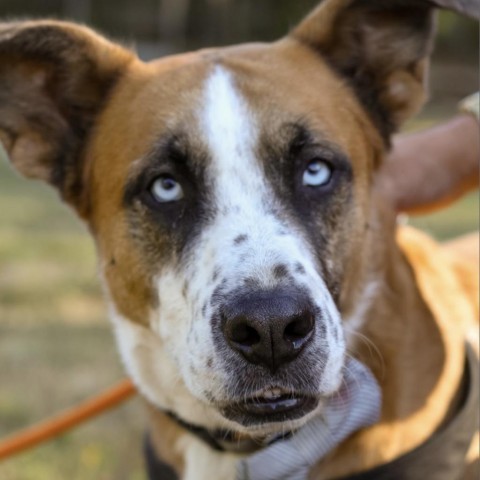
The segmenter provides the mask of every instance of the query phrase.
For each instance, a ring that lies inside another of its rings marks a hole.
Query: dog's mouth
[[[251,396],[238,401],[233,402],[223,407],[222,412],[224,416],[245,426],[249,426],[277,422],[284,422],[299,419],[311,411],[318,405],[319,399],[318,397],[311,395],[289,391],[278,387],[271,387],[258,392]]]
[[[299,407],[307,398],[303,395],[292,395],[291,393],[287,393],[278,388],[272,388],[246,399],[243,403],[243,408],[255,414],[256,413],[264,415],[279,413],[284,413]]]

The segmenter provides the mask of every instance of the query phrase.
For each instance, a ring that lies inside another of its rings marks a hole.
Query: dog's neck
[[[435,290],[427,291],[423,275],[436,267],[427,264],[421,259],[434,255],[437,259],[442,258],[439,246],[432,242],[426,243],[417,236],[422,234],[400,228],[395,237],[384,238],[382,280],[379,293],[372,301],[354,347],[353,355],[371,368],[381,385],[383,396],[383,409],[380,422],[345,442],[314,470],[313,478],[320,480],[340,477],[387,462],[416,447],[430,436],[448,415],[463,372],[464,352],[458,352],[458,345],[464,341],[459,338],[462,328],[452,329],[455,323],[446,321],[456,316],[456,309],[443,298],[435,298]],[[421,265],[422,269],[414,271],[412,265],[413,256],[417,256],[416,265]]]

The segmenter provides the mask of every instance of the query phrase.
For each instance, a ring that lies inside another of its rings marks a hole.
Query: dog
[[[476,281],[478,270],[464,254],[472,239],[441,246],[413,229],[398,227],[381,172],[392,134],[423,105],[426,94],[425,82],[432,43],[434,5],[427,1],[325,0],[285,38],[270,44],[249,44],[189,53],[144,63],[131,51],[78,24],[49,20],[9,22],[0,25],[0,139],[13,165],[21,174],[51,183],[87,225],[95,241],[115,334],[125,367],[147,403],[151,418],[146,448],[150,478],[187,480],[380,478],[431,479],[473,478],[479,466],[475,458],[477,385],[475,357],[466,339],[477,324]]]

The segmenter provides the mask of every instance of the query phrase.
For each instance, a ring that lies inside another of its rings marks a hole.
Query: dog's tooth
[[[280,397],[282,394],[282,393],[281,389],[277,388],[272,388],[265,391],[262,396],[269,399]]]

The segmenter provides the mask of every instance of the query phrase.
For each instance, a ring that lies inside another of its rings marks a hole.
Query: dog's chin
[[[288,393],[290,394],[284,394],[261,396],[256,396],[229,403],[223,405],[220,410],[223,416],[228,420],[240,426],[242,431],[262,431],[277,430],[279,427],[284,428],[286,424],[297,427],[303,423],[303,420],[316,410],[320,402],[320,397],[312,395]]]

